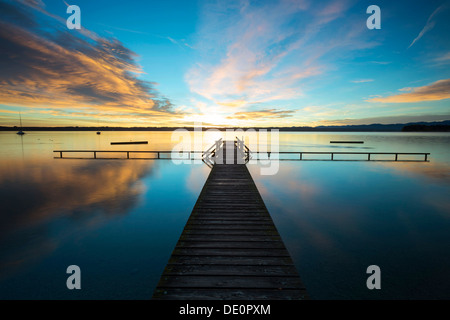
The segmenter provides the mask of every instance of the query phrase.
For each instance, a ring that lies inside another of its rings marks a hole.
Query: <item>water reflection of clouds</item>
[[[423,182],[422,192],[417,195],[417,199],[420,199],[420,202],[426,204],[430,210],[431,209],[442,217],[446,218],[450,218],[450,203],[447,196],[442,195],[446,193],[444,191],[450,187],[450,164],[438,161],[431,160],[430,162],[422,163],[409,163],[405,162],[401,163],[380,163],[381,169],[379,167],[375,167],[371,170],[377,170],[379,171],[388,169],[397,174],[410,178],[419,178],[429,180]]]
[[[400,174],[409,176],[411,177],[418,176],[418,175],[435,181],[441,183],[450,184],[450,164],[438,161],[432,160],[429,162],[421,162],[417,163],[413,162],[409,163],[407,162],[397,163],[393,162],[385,163],[378,164],[384,167],[382,168],[388,168]],[[373,169],[377,170],[376,167]]]
[[[14,267],[27,263],[51,252],[59,246],[57,242],[63,235],[55,236],[52,224],[65,219],[69,219],[77,223],[70,228],[83,228],[96,226],[109,217],[125,213],[136,204],[140,196],[144,191],[144,185],[138,182],[151,171],[153,162],[129,161],[94,161],[56,160],[50,163],[32,162],[17,162],[5,161],[0,164],[0,196],[2,207],[0,218],[0,265],[2,269]]]
[[[19,230],[2,239],[0,245],[0,267],[1,271],[0,276],[0,280],[18,271],[25,266],[32,265],[58,248],[59,241],[50,235],[50,230],[45,226],[38,226],[31,232],[28,230]]]
[[[186,189],[190,190],[191,192],[195,194],[199,194],[199,190],[202,190],[202,188],[206,180],[201,178],[206,176],[208,176],[210,171],[211,171],[209,167],[208,167],[202,163],[202,164],[195,166],[192,167],[190,171],[189,175],[186,180]]]
[[[374,147],[370,146],[363,146],[357,145],[359,146],[347,145],[336,145],[324,144],[308,143],[302,142],[301,144],[297,143],[289,143],[281,142],[280,147],[280,151],[317,151],[314,149],[330,149],[333,151],[336,149],[358,149],[356,150],[365,149],[375,149]],[[300,149],[302,148],[310,148],[308,149]]]
[[[282,165],[277,175],[268,177],[256,176],[257,171],[252,172],[264,200],[269,207],[274,219],[279,221],[290,229],[302,234],[302,239],[307,242],[300,243],[294,241],[289,245],[298,249],[305,246],[315,247],[315,250],[340,252],[339,246],[330,230],[337,230],[359,237],[361,232],[356,222],[351,219],[358,209],[357,206],[348,206],[344,203],[338,204],[329,186],[324,185],[324,180],[313,176],[319,172],[315,170],[309,172],[303,167],[297,164]],[[295,241],[295,234],[291,237]]]
[[[391,171],[390,164],[380,163],[295,163],[283,162],[277,175],[273,176],[258,176],[258,170],[252,170],[252,174],[275,222],[278,229],[300,272],[304,282],[312,295],[316,293],[318,297],[365,296],[365,292],[355,293],[354,286],[365,282],[364,273],[366,266],[374,262],[382,264],[390,278],[401,283],[395,290],[396,294],[409,295],[402,288],[410,288],[409,284],[403,284],[405,267],[410,275],[418,278],[412,279],[412,283],[420,283],[420,278],[434,281],[444,274],[438,269],[447,262],[434,261],[424,267],[423,262],[441,254],[448,245],[448,232],[446,227],[450,211],[450,205],[446,191],[448,185],[442,185],[440,173],[434,183],[424,183],[421,175],[414,170],[430,163],[396,163]],[[434,171],[445,169],[440,166],[432,166],[431,177],[435,177]],[[398,167],[406,170],[407,176],[397,173]],[[426,290],[433,292],[431,282],[427,282]],[[429,274],[419,273],[421,269],[429,271]]]

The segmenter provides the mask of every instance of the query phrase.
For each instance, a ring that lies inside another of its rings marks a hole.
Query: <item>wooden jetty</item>
[[[247,300],[278,299],[283,300],[308,299],[307,291],[303,285],[292,260],[275,226],[251,176],[246,165],[249,160],[268,159],[282,161],[393,161],[428,162],[429,153],[414,153],[392,152],[277,151],[251,152],[242,140],[218,142],[206,151],[183,151],[182,158],[189,160],[200,159],[212,169],[156,288],[153,294],[153,299],[167,299],[200,300],[208,299]],[[54,159],[133,159],[168,160],[181,157],[171,151],[133,150],[54,150],[58,155]],[[87,155],[82,158],[79,154]],[[108,156],[111,152],[114,156]]]
[[[178,299],[187,300],[222,299],[242,299],[246,300],[263,299],[295,300],[308,298],[306,290],[301,281],[294,264],[275,226],[244,161],[249,159],[245,157],[246,152],[240,152],[235,143],[223,142],[222,147],[211,152],[216,157],[212,169],[156,288],[152,299]],[[230,160],[230,150],[232,155]]]

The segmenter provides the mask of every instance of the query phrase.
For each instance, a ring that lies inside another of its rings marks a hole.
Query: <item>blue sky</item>
[[[193,125],[200,122],[205,125],[256,126],[285,126],[386,123],[418,121],[436,121],[450,119],[450,23],[450,1],[340,1],[285,0],[281,1],[58,1],[10,1],[2,0],[0,39],[3,50],[0,57],[0,67],[6,70],[0,78],[0,125],[15,125],[20,111],[27,125],[81,125],[166,126]],[[65,25],[67,4],[80,6],[82,30],[68,30]],[[366,8],[373,3],[381,8],[381,29],[368,30]]]

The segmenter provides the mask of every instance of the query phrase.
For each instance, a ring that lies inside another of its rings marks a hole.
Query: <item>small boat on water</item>
[[[98,130],[96,134],[99,135],[102,133],[99,131]]]
[[[19,112],[20,122],[20,130],[16,133],[19,135],[23,135],[26,133],[22,131],[22,126],[21,115]]]

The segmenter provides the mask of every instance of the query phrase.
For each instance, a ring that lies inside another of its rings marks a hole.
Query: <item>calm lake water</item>
[[[205,164],[176,164],[168,160],[102,160],[54,159],[53,150],[63,149],[142,150],[171,150],[178,141],[171,141],[171,132],[104,132],[100,135],[90,132],[29,132],[21,137],[12,132],[0,132],[0,299],[149,299],[181,233],[210,170]],[[450,299],[450,133],[280,133],[280,151],[431,152],[430,162],[371,162],[281,161],[277,175],[261,175],[261,164],[248,164],[254,179],[311,297],[317,299]],[[67,267],[73,264],[81,266],[82,290],[66,289]],[[367,290],[368,265],[378,265],[381,270],[381,290]],[[149,140],[149,145],[110,146],[110,141]],[[330,140],[364,140],[364,145],[331,145]],[[201,149],[206,149],[217,137],[217,133],[204,137]]]

